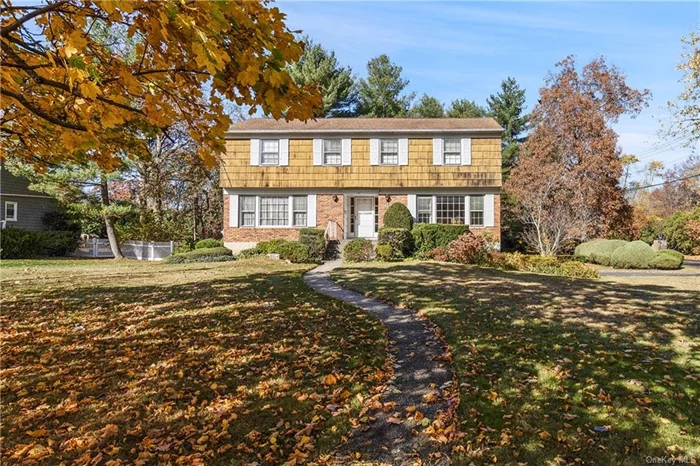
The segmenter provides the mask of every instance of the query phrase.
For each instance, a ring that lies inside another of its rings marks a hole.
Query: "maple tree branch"
[[[87,131],[87,127],[77,124],[73,124],[55,117],[47,113],[35,106],[21,95],[5,89],[0,89],[0,95],[4,95],[12,98],[22,105],[24,107],[36,115],[52,123],[65,128],[80,131]]]
[[[15,22],[3,28],[0,32],[0,36],[4,37],[8,37],[10,33],[14,32],[18,29],[25,23],[33,18],[49,12],[53,11],[57,9],[61,6],[68,3],[68,0],[60,0],[54,3],[50,3],[43,7],[34,10],[20,18],[15,20]]]

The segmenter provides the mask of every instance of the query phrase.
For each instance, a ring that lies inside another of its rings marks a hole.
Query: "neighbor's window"
[[[458,139],[444,139],[444,165],[456,165],[461,164],[461,141]]]
[[[417,223],[431,223],[432,211],[432,196],[417,196],[417,212],[416,217]]]
[[[275,139],[262,139],[261,142],[261,154],[260,158],[261,164],[266,165],[279,165],[279,140]]]
[[[240,225],[250,227],[255,226],[255,196],[239,196],[240,218]]]
[[[8,221],[17,221],[17,202],[7,201],[5,203],[5,220]]]
[[[480,196],[470,196],[470,226],[484,226],[484,195]]]
[[[465,200],[464,196],[436,196],[436,222],[446,224],[465,224]]]
[[[308,205],[307,200],[308,200],[307,196],[293,196],[293,226],[307,226],[307,207]]]
[[[398,139],[380,139],[380,164],[391,165],[398,165]]]
[[[285,196],[286,197],[260,197],[260,226],[289,226],[289,198]]]
[[[341,165],[342,161],[342,141],[338,139],[323,139],[323,161],[324,165]]]

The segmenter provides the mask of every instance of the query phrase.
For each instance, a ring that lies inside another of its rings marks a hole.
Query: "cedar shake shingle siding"
[[[488,232],[500,241],[501,129],[494,119],[324,118],[309,122],[251,119],[232,126],[227,133],[226,152],[222,158],[220,184],[224,190],[225,210],[224,243],[233,250],[251,246],[260,241],[278,238],[297,239],[300,228],[292,225],[293,196],[309,197],[308,226],[325,229],[339,239],[376,236],[377,229],[382,227],[384,214],[391,203],[404,203],[416,219],[418,200],[424,205],[421,218],[426,219],[425,199],[432,198],[430,221],[471,222],[469,203],[475,197],[483,198],[483,202],[476,201],[474,223],[483,221],[483,225],[469,225],[474,232]],[[269,197],[288,197],[289,215],[283,210],[275,214],[281,223],[262,222],[263,201],[268,216],[271,203],[280,203]],[[326,156],[337,165],[324,165]],[[245,198],[245,213],[238,202]],[[253,203],[255,207],[255,222],[251,221]],[[247,226],[241,226],[244,214]],[[398,164],[381,164],[398,160]],[[381,147],[385,147],[384,161]],[[373,201],[375,210],[369,211]],[[483,213],[477,210],[483,204]]]

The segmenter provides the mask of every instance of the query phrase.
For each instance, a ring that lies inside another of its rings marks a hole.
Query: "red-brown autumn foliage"
[[[540,90],[540,99],[532,114],[533,131],[524,145],[519,165],[513,171],[505,187],[518,200],[520,217],[527,226],[524,239],[531,247],[543,254],[556,254],[572,240],[605,235],[625,223],[630,212],[619,184],[622,168],[616,134],[610,126],[623,114],[637,115],[647,103],[649,91],[630,88],[626,83],[624,75],[615,67],[607,64],[603,57],[592,61],[578,71],[573,57],[568,57],[557,64],[558,71],[547,78],[545,87]]]

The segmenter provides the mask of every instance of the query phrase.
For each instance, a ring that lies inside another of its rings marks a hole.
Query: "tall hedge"
[[[299,233],[299,243],[300,243],[308,247],[312,259],[318,261],[322,260],[324,256],[326,248],[326,243],[325,232],[323,229],[315,228],[302,228]]]
[[[389,206],[383,217],[383,227],[388,228],[402,228],[410,231],[413,226],[413,218],[409,210],[404,204],[397,202]]]
[[[0,257],[3,259],[22,259],[31,258],[37,256],[66,256],[73,252],[78,247],[79,241],[79,233],[72,231],[46,231],[36,232],[13,228],[5,228],[0,234]]]

